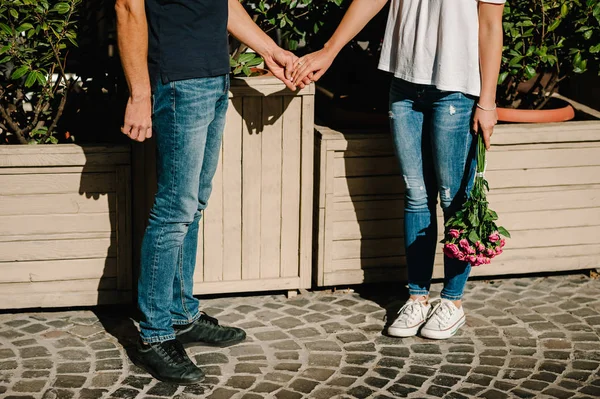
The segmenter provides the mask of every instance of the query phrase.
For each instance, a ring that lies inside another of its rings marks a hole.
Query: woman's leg
[[[472,133],[471,124],[474,100],[461,93],[453,93],[449,94],[441,93],[440,97],[433,103],[433,111],[431,120],[432,144],[433,159],[440,192],[440,199],[445,219],[450,217],[461,208],[471,189],[475,171],[476,161],[476,142]],[[444,287],[440,297],[453,301],[459,307],[471,266],[466,262],[444,257]]]
[[[424,121],[428,119],[430,111],[422,106],[422,97],[428,89],[426,86],[411,84],[395,78],[390,91],[390,119],[394,145],[405,184],[404,236],[408,274],[409,292],[412,298],[429,295],[437,237],[437,227],[435,211],[437,191],[431,157],[431,145],[428,129],[424,129]]]

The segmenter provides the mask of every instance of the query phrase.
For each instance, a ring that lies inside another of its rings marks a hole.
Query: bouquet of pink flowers
[[[458,212],[447,220],[445,237],[442,241],[444,254],[449,257],[469,262],[473,266],[491,263],[491,259],[501,254],[505,245],[505,240],[502,236],[510,238],[509,232],[503,226],[497,226],[495,222],[498,218],[497,213],[488,208],[488,202],[486,198],[486,191],[489,191],[489,185],[484,176],[486,162],[485,158],[486,150],[482,134],[478,134],[477,170],[474,185],[469,198]]]

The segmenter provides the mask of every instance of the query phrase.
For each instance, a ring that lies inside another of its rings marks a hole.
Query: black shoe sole
[[[141,360],[133,356],[130,357],[133,364],[138,367],[145,371],[149,374],[154,378],[159,381],[175,385],[180,385],[184,386],[195,385],[200,383],[205,379],[205,375],[196,381],[190,382],[183,382],[178,380],[174,380],[167,378],[160,377],[146,367]]]
[[[193,341],[185,342],[180,340],[180,341],[185,347],[196,346],[216,347],[223,348],[231,346],[242,342],[246,340],[246,336],[242,337],[244,338],[234,339],[236,340],[225,341],[217,343],[210,343],[202,341]]]

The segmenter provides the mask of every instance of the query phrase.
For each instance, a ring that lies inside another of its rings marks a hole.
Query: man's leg
[[[199,223],[208,202],[212,189],[212,181],[218,165],[228,102],[228,76],[216,79],[214,87],[211,87],[211,91],[215,91],[216,102],[214,103],[213,118],[208,126],[206,142],[198,186],[198,197],[197,206],[193,221],[184,240],[177,267],[173,288],[173,303],[171,309],[173,325],[184,325],[192,323],[197,320],[200,316],[198,299],[193,296],[193,281],[197,252]]]

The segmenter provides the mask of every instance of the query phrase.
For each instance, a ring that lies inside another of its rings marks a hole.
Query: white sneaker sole
[[[455,335],[458,330],[464,325],[466,321],[466,317],[464,315],[459,321],[449,328],[445,330],[440,331],[427,329],[425,328],[421,329],[420,335],[425,338],[439,340],[448,339]]]
[[[424,323],[422,323],[412,328],[403,328],[390,326],[387,331],[390,336],[401,338],[416,336],[419,330]]]

